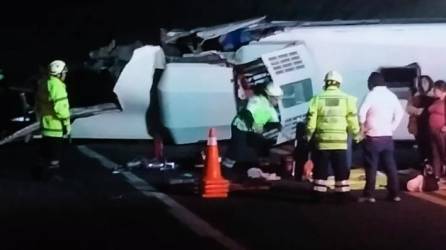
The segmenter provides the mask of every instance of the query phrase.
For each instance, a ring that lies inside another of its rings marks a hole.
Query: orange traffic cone
[[[221,176],[221,167],[219,161],[219,154],[216,135],[215,129],[211,128],[209,131],[208,141],[207,144],[205,164],[203,182],[203,189],[202,197],[207,198],[224,198],[228,196],[229,188],[229,181],[225,179]]]

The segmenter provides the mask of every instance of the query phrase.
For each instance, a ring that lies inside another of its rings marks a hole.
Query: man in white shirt
[[[368,202],[373,203],[377,200],[372,196],[375,190],[376,178],[376,174],[381,157],[386,168],[387,180],[388,199],[397,202],[402,199],[398,196],[399,188],[396,163],[394,157],[394,144],[392,136],[402,119],[404,111],[396,95],[386,87],[384,79],[380,73],[374,72],[369,76],[368,83],[372,89],[367,95],[359,111],[359,117],[363,133],[366,137],[364,141],[364,153],[366,176],[366,184],[363,191],[363,196],[358,200],[361,202]]]

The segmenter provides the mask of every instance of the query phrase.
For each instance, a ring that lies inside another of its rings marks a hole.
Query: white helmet
[[[330,71],[325,75],[325,79],[323,80],[328,81],[335,81],[339,83],[340,84],[341,84],[343,80],[341,74],[336,71],[332,70]]]
[[[49,65],[49,74],[52,75],[59,75],[64,72],[67,72],[66,63],[64,61],[60,60],[54,60],[56,61],[52,61]]]
[[[279,97],[283,96],[283,92],[281,88],[277,85],[273,83],[270,83],[266,86],[265,91],[268,96],[277,97]]]

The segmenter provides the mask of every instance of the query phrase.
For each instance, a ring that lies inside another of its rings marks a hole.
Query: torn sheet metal
[[[244,30],[260,24],[264,22],[266,17],[261,17],[216,26],[203,28],[203,27],[198,28],[187,31],[180,31],[176,30],[167,32],[162,29],[161,32],[161,40],[164,48],[169,55],[172,54],[180,57],[185,53],[199,53],[203,51],[215,50],[222,51],[234,51],[243,45],[249,43],[252,39],[249,32],[244,32]],[[214,41],[217,37],[219,39]]]
[[[90,117],[76,120],[72,126],[72,138],[77,139],[87,138],[90,139],[152,139],[148,132],[148,127],[146,114],[152,99],[151,91],[157,71],[161,71],[165,64],[165,58],[163,52],[159,46],[145,46],[135,50],[130,61],[126,64],[115,85],[113,90],[117,97],[123,112],[102,114],[94,117]],[[97,129],[103,128],[106,124],[106,129]]]
[[[14,141],[27,136],[30,135],[36,131],[38,131],[40,127],[40,124],[37,122],[34,123],[6,137],[1,140],[0,141],[0,145],[3,145]]]
[[[175,57],[167,56],[166,59],[166,63],[201,63],[216,64],[225,65],[228,63],[225,57],[222,53],[215,51],[208,51],[197,54],[186,54],[181,57]]]
[[[97,71],[106,70],[110,72],[114,78],[114,79],[118,79],[121,72],[124,67],[130,60],[132,56],[134,50],[143,46],[142,42],[138,40],[133,43],[124,45],[116,45],[116,41],[112,40],[110,44],[106,46],[100,48],[89,53],[89,60],[85,63],[86,68]]]
[[[178,164],[174,162],[166,161],[160,161],[156,159],[149,159],[142,157],[134,159],[128,162],[127,162],[125,166],[120,166],[114,169],[112,173],[117,174],[134,169],[156,169],[160,171],[174,170],[174,169],[178,168]]]
[[[197,36],[205,40],[216,38],[225,34],[227,34],[236,30],[249,27],[250,26],[261,22],[265,20],[267,16],[263,16],[263,17],[252,19],[245,20],[237,22],[210,27],[203,30],[197,33]]]
[[[266,36],[272,35],[277,31],[290,27],[296,26],[302,23],[294,21],[277,21],[267,22],[265,17],[261,17],[210,27],[202,27],[186,31],[173,30],[168,32],[163,29],[161,31],[161,39],[164,49],[168,55],[174,55],[180,57],[185,53],[199,53],[203,51],[215,50],[220,51],[233,52],[245,45],[253,41],[257,41]]]
[[[116,104],[112,103],[108,103],[106,104],[102,104],[89,107],[79,108],[75,108],[71,109],[71,118],[74,119],[86,117],[104,113],[109,112],[116,112],[120,110]],[[35,122],[23,128],[4,138],[0,140],[0,146],[17,140],[26,136],[31,135],[39,130],[40,126],[39,122]]]
[[[187,37],[192,35],[199,31],[205,29],[203,28],[197,28],[199,29],[195,29],[187,31],[181,30],[177,30],[167,31],[163,29],[161,29],[161,42],[165,44],[175,44],[179,39]]]
[[[145,113],[149,105],[150,99],[150,92],[153,82],[153,75],[156,69],[163,69],[165,64],[165,59],[164,54],[160,47],[156,46],[144,46],[144,47],[136,49],[133,53],[132,57],[123,70],[114,88],[116,94],[120,103],[125,111],[130,111],[137,113]]]
[[[162,36],[161,39],[163,43],[168,44],[172,44],[176,43],[179,39],[195,35],[203,40],[207,40],[215,38],[239,29],[251,27],[249,26],[263,22],[267,18],[264,16],[259,18],[255,18],[239,21],[225,24],[209,27],[199,27],[188,31],[182,30],[174,30],[168,31],[161,29]]]

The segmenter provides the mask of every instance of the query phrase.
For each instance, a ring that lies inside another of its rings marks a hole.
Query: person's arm
[[[306,135],[307,140],[309,141],[312,137],[316,129],[318,112],[318,104],[317,97],[313,97],[310,102],[309,107],[309,109],[307,113]]]
[[[276,130],[280,131],[282,128],[282,126],[280,122],[279,115],[277,111],[274,107],[270,107],[270,117],[268,121],[264,126],[264,130],[267,131],[276,129]]]
[[[410,97],[407,103],[406,108],[406,112],[410,115],[415,116],[419,116],[423,112],[423,108],[420,108],[419,105],[419,97],[417,96],[414,96]]]
[[[371,106],[371,101],[370,94],[371,93],[367,94],[362,104],[361,105],[359,112],[359,121],[361,128],[362,135],[366,133],[365,123],[367,118],[367,114]]]
[[[443,102],[444,110],[444,114],[443,114],[445,118],[446,121],[446,102],[445,100],[441,101]],[[446,132],[446,124],[442,126],[441,130],[444,134]]]
[[[352,134],[355,140],[358,141],[360,140],[359,135],[360,137],[360,127],[358,119],[357,103],[357,99],[354,97],[350,97],[349,99],[348,97],[347,114],[347,131],[351,134]]]
[[[251,113],[253,119],[252,122],[252,127],[251,127],[253,132],[260,134],[262,133],[264,128],[263,127],[264,124],[261,124],[258,117],[258,113],[259,107],[261,100],[257,97],[253,97],[249,99],[246,109]]]
[[[55,81],[54,81],[48,86],[49,91],[49,95],[50,99],[53,103],[53,109],[57,117],[58,118],[62,120],[70,118],[70,114],[69,107],[68,97],[67,93],[61,82]]]
[[[64,133],[65,135],[69,135],[71,133],[70,112],[68,97],[66,90],[64,86],[60,81],[52,80],[48,87],[49,97],[53,104],[53,109],[57,118],[60,119],[63,125]]]
[[[243,120],[248,129],[250,129],[251,130],[253,126],[254,120],[253,116],[250,111],[245,108],[243,108],[243,109],[239,111],[238,116],[241,120]]]

